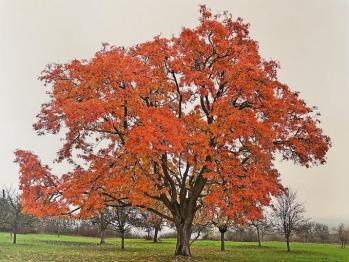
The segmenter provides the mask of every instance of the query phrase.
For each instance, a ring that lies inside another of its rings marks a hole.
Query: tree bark
[[[153,241],[154,243],[158,242],[158,234],[159,228],[157,227],[155,227],[154,232]]]
[[[17,234],[17,232],[16,227],[13,231],[13,244],[16,244]]]
[[[188,219],[181,223],[176,223],[177,235],[177,239],[175,255],[178,256],[191,256],[190,246],[190,242],[192,226],[192,219]]]
[[[286,236],[287,249],[288,253],[290,250],[289,237],[290,236]]]
[[[221,225],[219,226],[218,227],[219,231],[221,234],[221,251],[224,251],[225,249],[225,240],[224,236],[227,231],[227,229],[228,229],[226,225]]]
[[[121,233],[121,249],[125,249],[124,244],[125,237],[125,233],[123,230]]]
[[[223,241],[225,241],[224,237],[225,231],[221,230],[223,231],[220,231],[221,235],[221,251],[224,251],[225,249],[225,242]]]
[[[100,244],[105,244],[105,230],[103,229],[101,229],[100,234]]]
[[[258,246],[261,246],[260,233],[258,226],[257,228],[257,232],[258,242]]]

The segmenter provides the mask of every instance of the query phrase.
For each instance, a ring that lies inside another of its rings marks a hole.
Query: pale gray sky
[[[263,57],[275,59],[281,63],[279,78],[301,93],[301,97],[310,105],[317,105],[322,115],[322,127],[332,139],[333,145],[328,154],[328,163],[324,166],[315,167],[311,169],[296,167],[291,163],[276,163],[282,172],[282,181],[298,191],[299,197],[306,205],[307,215],[316,220],[349,223],[349,171],[348,167],[349,125],[349,0],[314,0],[282,1],[278,0],[176,1],[105,1],[98,0],[94,1],[0,0],[0,115],[1,119],[0,138],[0,185],[17,185],[18,171],[13,161],[13,153],[16,148],[31,149],[40,155],[43,161],[51,162],[60,143],[58,138],[53,136],[37,137],[31,126],[42,102],[46,101],[45,89],[37,77],[46,64],[53,62],[67,62],[74,58],[90,58],[101,46],[102,41],[115,45],[130,46],[149,39],[161,33],[165,36],[179,33],[182,26],[195,26],[199,15],[198,4],[204,3],[215,11],[228,10],[235,17],[241,17],[251,24],[251,34],[260,44],[260,49]],[[62,167],[55,170],[64,171]]]

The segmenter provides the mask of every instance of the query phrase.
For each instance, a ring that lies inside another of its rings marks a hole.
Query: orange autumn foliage
[[[165,218],[173,221],[178,228],[185,219],[191,225],[196,211],[204,205],[213,205],[229,217],[239,213],[257,218],[261,205],[268,205],[271,195],[277,194],[282,187],[279,180],[279,172],[272,163],[277,155],[306,167],[325,163],[325,155],[330,145],[330,140],[319,127],[317,113],[302,100],[299,95],[277,79],[278,63],[264,59],[259,55],[257,42],[249,37],[248,25],[240,19],[234,21],[228,14],[214,15],[205,6],[201,6],[200,24],[194,28],[184,28],[180,34],[171,38],[158,37],[127,49],[106,45],[89,60],[75,60],[66,64],[50,64],[40,78],[50,89],[50,100],[43,105],[34,127],[39,135],[65,133],[64,144],[58,153],[57,162],[67,160],[72,164],[79,162],[74,171],[57,177],[31,152],[20,150],[16,151],[16,160],[20,166],[20,184],[25,212],[37,215],[48,215],[78,208],[83,216],[89,216],[104,206],[120,203],[151,208],[156,202],[161,202],[169,211]],[[187,253],[180,238],[178,248]]]

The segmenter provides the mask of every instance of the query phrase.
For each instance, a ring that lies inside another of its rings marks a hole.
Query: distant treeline
[[[161,238],[176,238],[175,226],[170,222],[144,209],[129,207],[105,208],[93,217],[86,219],[79,219],[69,216],[38,218],[23,213],[19,195],[13,190],[7,189],[1,191],[0,202],[0,231],[12,233],[13,243],[16,243],[17,234],[34,233],[47,233],[59,235],[76,235],[96,237],[100,237],[100,244],[105,243],[105,237],[121,237],[121,248],[124,248],[124,238],[145,238],[156,242]],[[192,241],[199,239],[221,240],[224,251],[224,240],[247,242],[257,242],[260,246],[262,241],[280,241],[285,240],[290,241],[320,243],[339,243],[344,248],[349,239],[349,228],[342,224],[332,228],[325,224],[313,222],[303,218],[304,208],[297,202],[295,193],[288,193],[279,198],[271,213],[265,212],[264,217],[258,220],[237,224],[220,218],[216,221],[207,221],[198,219],[192,230]],[[291,225],[288,220],[278,218],[278,210],[298,218]],[[285,236],[284,226],[291,228],[288,233],[289,239]],[[286,210],[282,203],[289,203]]]

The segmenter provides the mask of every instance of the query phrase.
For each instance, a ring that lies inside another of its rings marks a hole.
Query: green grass
[[[81,262],[90,261],[101,261],[105,262],[112,261],[173,261],[173,256],[175,244],[175,240],[163,240],[159,243],[153,243],[149,241],[132,239],[125,242],[126,250],[119,250],[119,239],[107,239],[108,244],[100,246],[97,238],[93,238],[73,236],[62,236],[37,234],[18,235],[16,245],[11,244],[10,238],[8,233],[0,233],[0,261],[27,261],[39,262],[54,261],[77,261]],[[349,261],[349,248],[345,249],[341,249],[339,245],[323,244],[315,244],[291,243],[292,252],[285,252],[285,244],[281,242],[265,242],[262,247],[255,246],[255,243],[247,243],[226,241],[226,251],[223,252],[219,251],[220,241],[205,241],[201,240],[195,242],[192,247],[192,252],[193,256],[189,261],[204,261],[265,262],[293,261],[297,262],[310,261],[345,262]]]

